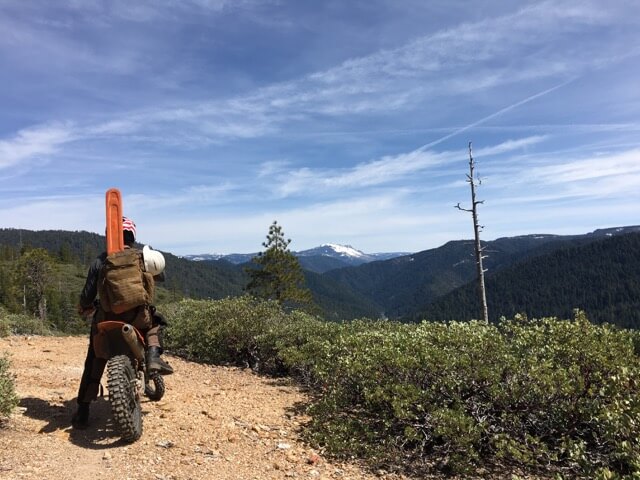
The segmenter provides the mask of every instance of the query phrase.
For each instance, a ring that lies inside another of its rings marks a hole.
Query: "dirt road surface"
[[[75,399],[88,343],[84,337],[17,337],[0,338],[0,355],[8,353],[16,379],[16,389],[20,399],[19,407],[0,428],[0,479],[77,480],[98,480],[303,479],[398,479],[403,477],[383,472],[369,472],[355,465],[332,462],[300,440],[300,429],[306,420],[299,407],[309,401],[304,393],[288,381],[262,377],[242,369],[201,365],[166,355],[177,373],[166,378],[167,393],[160,402],[143,401],[144,429],[142,438],[134,444],[121,443],[111,421],[110,406],[105,395],[92,404],[91,425],[87,430],[75,430],[70,427],[70,419],[75,407]],[[106,374],[102,381],[106,391]]]

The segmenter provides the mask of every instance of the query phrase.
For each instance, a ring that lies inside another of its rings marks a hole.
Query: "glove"
[[[85,318],[88,318],[94,315],[96,309],[93,305],[89,307],[83,307],[82,305],[78,305],[77,307],[77,311],[79,315]]]

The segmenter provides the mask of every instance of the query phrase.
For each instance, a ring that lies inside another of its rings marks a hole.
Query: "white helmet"
[[[154,250],[146,244],[143,248],[143,257],[145,266],[145,270],[155,276],[163,272],[165,265],[165,261],[164,257],[161,252]]]

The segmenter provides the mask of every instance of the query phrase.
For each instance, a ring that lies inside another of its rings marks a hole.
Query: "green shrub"
[[[513,463],[531,468],[561,467],[575,473],[595,476],[607,469],[620,474],[639,473],[640,435],[640,365],[634,350],[634,333],[607,326],[594,326],[580,313],[572,322],[553,319],[504,321],[497,326],[476,322],[411,326],[380,322],[343,326],[335,341],[320,343],[313,374],[319,378],[324,392],[312,408],[312,440],[337,454],[358,454],[384,461],[400,458],[412,460],[414,465],[435,461],[444,470],[463,471],[481,459],[504,464]]]
[[[0,305],[0,337],[5,337],[11,335],[11,327],[9,322],[7,318],[8,312],[4,306]]]
[[[45,324],[40,320],[35,317],[29,315],[8,313],[6,309],[0,308],[0,337],[11,335],[50,335],[51,333],[49,326]]]
[[[215,301],[184,300],[166,307],[166,316],[170,319],[167,331],[167,347],[189,357],[211,363],[252,364],[257,361],[256,336],[264,331],[266,322],[277,321],[282,313],[276,303],[254,301],[249,296]]]
[[[314,343],[320,340],[329,341],[337,331],[336,325],[319,320],[306,312],[294,311],[280,317],[280,321],[270,323],[262,333],[256,337],[257,345],[263,362],[260,370],[268,373],[281,375],[286,374],[293,376],[303,383],[309,385],[314,384],[315,378],[312,374],[316,357],[308,351],[313,347]],[[301,350],[305,351],[301,355]]]
[[[168,349],[192,359],[215,364],[231,364],[250,367],[261,372],[278,375],[293,374],[302,378],[308,369],[285,356],[286,352],[293,350],[291,357],[295,357],[296,349],[306,344],[310,339],[331,330],[331,325],[316,319],[307,313],[296,311],[287,313],[275,302],[256,299],[246,296],[213,301],[186,300],[161,307],[169,320],[165,342]]]
[[[446,472],[463,472],[485,463],[536,470],[553,470],[575,476],[598,478],[620,478],[640,474],[640,363],[638,355],[639,334],[607,325],[593,326],[579,311],[571,322],[551,318],[532,320],[518,317],[495,325],[478,322],[425,323],[408,325],[394,322],[363,320],[337,324],[324,322],[301,312],[284,313],[275,303],[244,297],[215,301],[184,301],[165,307],[169,321],[167,344],[173,351],[205,362],[247,365],[269,374],[291,374],[316,390],[307,435],[311,442],[338,456],[362,456],[378,464],[390,464],[414,469],[436,466]]]
[[[481,428],[465,408],[467,400],[474,399],[473,411],[489,409],[488,391],[500,379],[494,368],[501,348],[501,338],[496,328],[472,323],[407,325],[381,321],[373,322],[359,321],[342,326],[340,334],[333,341],[323,343],[324,351],[317,354],[314,375],[320,379],[324,393],[312,409],[314,431],[310,438],[337,453],[347,453],[355,448],[357,454],[387,460],[409,453],[416,461],[429,457],[440,459],[443,468],[457,468],[462,461],[477,459]],[[486,355],[490,344],[496,359]]]
[[[17,404],[17,397],[15,393],[13,377],[9,371],[9,367],[10,365],[8,359],[4,357],[0,357],[0,417],[8,416]]]
[[[5,316],[0,316],[0,337],[5,337],[10,335],[11,333],[11,327],[8,321]]]

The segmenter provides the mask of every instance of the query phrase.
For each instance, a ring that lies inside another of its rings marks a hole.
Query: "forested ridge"
[[[610,323],[629,328],[640,328],[640,233],[630,233],[625,235],[615,236],[581,245],[572,242],[552,252],[525,259],[502,270],[488,274],[486,278],[487,299],[491,321],[496,321],[503,316],[509,318],[518,313],[525,314],[533,318],[544,316],[570,317],[574,308],[578,308],[586,312],[591,321],[598,323]],[[446,320],[466,320],[479,317],[480,309],[475,281],[444,296],[423,308],[413,319]]]
[[[625,227],[572,236],[532,235],[499,239],[482,243],[486,248],[487,290],[491,319],[523,313],[533,316],[569,316],[574,308],[585,309],[594,322],[608,322],[636,328],[640,323],[637,300],[640,296],[638,256],[639,249],[637,227]],[[393,259],[330,271],[323,274],[305,271],[305,280],[324,318],[337,321],[363,317],[376,318],[384,316],[412,321],[453,319],[464,320],[479,317],[475,291],[475,267],[471,241],[451,241],[440,247]],[[46,250],[50,266],[46,287],[48,320],[62,328],[71,321],[89,264],[104,247],[104,236],[84,231],[74,232],[55,230],[37,232],[18,229],[0,229],[0,304],[13,313],[35,313],[37,306],[17,271],[24,253],[36,249]],[[159,302],[183,298],[216,299],[244,295],[248,279],[244,265],[235,265],[224,260],[195,262],[164,252],[167,261],[166,280],[158,290]]]
[[[54,328],[69,329],[66,325],[70,322],[77,328],[83,328],[74,310],[86,276],[87,269],[96,256],[104,250],[105,236],[83,231],[76,232],[57,230],[35,231],[20,229],[0,229],[0,303],[12,313],[36,314],[36,306],[28,291],[25,297],[25,283],[17,271],[21,259],[26,252],[40,249],[47,253],[46,263],[51,267],[46,279],[47,320]],[[244,295],[248,280],[244,265],[235,265],[224,260],[197,262],[178,257],[168,252],[163,252],[166,262],[166,281],[158,285],[157,298],[159,302],[188,298],[213,300]],[[316,273],[305,271],[305,278],[313,292],[314,299],[321,309],[323,316],[332,320],[367,316],[378,317],[380,309],[371,300]]]

